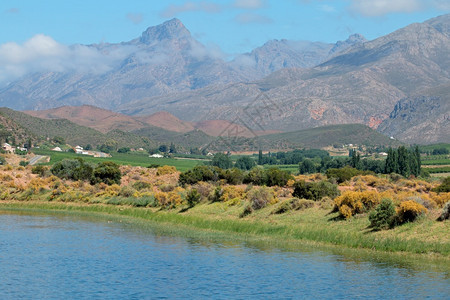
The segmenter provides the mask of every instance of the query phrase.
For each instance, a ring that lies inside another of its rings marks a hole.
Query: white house
[[[5,143],[2,145],[2,149],[6,151],[7,152],[11,152],[12,154],[15,150],[15,148],[10,145],[11,144]]]
[[[163,158],[164,156],[160,154],[152,154],[154,155],[150,155],[149,157],[156,158]]]
[[[53,151],[62,152],[62,149],[60,147],[56,147],[51,149]]]

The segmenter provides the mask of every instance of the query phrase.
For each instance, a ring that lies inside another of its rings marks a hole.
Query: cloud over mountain
[[[102,52],[96,48],[91,46],[79,45],[67,46],[59,43],[52,38],[42,34],[38,34],[21,44],[11,42],[0,45],[0,85],[10,82],[27,74],[38,72],[85,72],[95,74],[105,73],[113,68],[130,53],[134,50],[134,47],[122,47],[111,50],[107,52]]]

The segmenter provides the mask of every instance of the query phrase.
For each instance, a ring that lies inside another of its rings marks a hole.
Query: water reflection
[[[45,215],[16,212],[0,214],[0,297],[5,298],[126,298],[223,298],[363,298],[367,299],[386,298],[444,298],[449,294],[448,267],[432,261],[425,263],[415,262],[413,258],[382,254],[366,251],[352,251],[335,248],[311,247],[298,242],[273,245],[269,242],[251,239],[232,241],[219,237],[204,239],[195,236],[181,237],[170,235],[170,229],[159,226],[137,225],[112,217],[104,218],[58,214]]]

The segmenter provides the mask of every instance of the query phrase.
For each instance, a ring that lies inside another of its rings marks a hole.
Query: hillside
[[[72,145],[83,145],[90,144],[94,146],[104,144],[111,143],[111,142],[117,145],[117,147],[146,147],[154,145],[150,140],[142,138],[136,135],[122,132],[118,130],[114,130],[106,134],[104,134],[94,129],[78,125],[66,119],[54,119],[50,120],[37,118],[24,113],[12,110],[8,108],[0,108],[0,115],[21,127],[38,139],[43,141],[47,139],[57,136],[63,137],[66,141],[68,143]]]
[[[381,134],[367,126],[360,124],[347,124],[343,125],[333,125],[314,128],[292,132],[282,133],[263,136],[260,138],[263,145],[272,149],[287,147],[292,148],[320,148],[335,144],[339,145],[348,144],[374,146],[397,146],[401,144],[397,141],[393,140],[386,136]]]
[[[172,95],[146,98],[142,101],[136,101],[118,108],[122,112],[130,114],[148,114],[156,110],[166,110],[177,116],[187,117],[189,121],[212,119],[232,120],[239,118],[250,124],[252,116],[245,113],[244,109],[250,105],[257,110],[263,110],[266,103],[258,103],[257,98],[263,95],[274,109],[264,129],[274,129],[284,131],[291,131],[333,124],[360,123],[376,128],[388,117],[399,100],[421,91],[442,85],[450,82],[449,66],[450,58],[444,49],[450,49],[450,37],[440,29],[449,19],[450,15],[445,15],[429,23],[413,24],[375,40],[354,45],[321,65],[310,69],[282,69],[259,81],[207,87],[193,91],[183,92]],[[208,103],[207,107],[199,103]]]
[[[416,95],[402,99],[398,102],[388,118],[379,126],[379,131],[383,133],[397,138],[409,143],[426,144],[450,141],[450,85],[446,85],[417,93]]]
[[[89,127],[104,133],[114,130],[129,131],[135,130],[147,126],[146,122],[141,122],[135,118],[89,105],[84,105],[80,106],[64,106],[47,110],[24,111],[23,112],[32,116],[44,119],[65,119],[82,126]]]
[[[351,36],[348,40],[330,44],[273,40],[247,54],[237,55],[235,60],[227,62],[219,56],[215,56],[203,45],[196,40],[178,19],[173,19],[156,26],[150,27],[137,38],[124,43],[89,45],[106,55],[116,48],[126,50],[127,55],[115,68],[104,74],[79,73],[38,73],[27,76],[0,89],[0,104],[15,108],[44,109],[64,105],[91,104],[126,114],[143,117],[159,113],[146,119],[125,120],[115,116],[117,123],[106,120],[96,129],[106,132],[111,129],[130,130],[141,128],[142,122],[162,127],[171,131],[188,132],[209,120],[237,121],[238,125],[246,127],[250,132],[273,130],[286,132],[336,124],[364,124],[375,129],[388,118],[399,101],[450,83],[450,57],[447,50],[450,46],[450,15],[448,14],[420,23],[415,23],[369,42],[359,35]],[[434,135],[433,131],[417,131],[417,140],[442,138],[439,134],[431,138],[425,136]],[[216,134],[220,131],[214,123],[211,128],[200,128],[210,134]],[[256,62],[251,64],[239,63],[242,58]],[[439,117],[433,111],[428,118],[432,120]],[[432,94],[420,94],[427,100]]]

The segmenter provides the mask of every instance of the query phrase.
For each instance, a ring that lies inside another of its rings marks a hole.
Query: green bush
[[[227,182],[229,184],[233,185],[242,184],[244,179],[244,174],[240,169],[236,168],[231,168],[233,169],[228,169],[226,170],[221,174]]]
[[[86,180],[92,180],[93,176],[93,169],[91,165],[86,163],[82,158],[78,158],[76,159],[64,159],[61,161],[54,164],[50,170],[52,174],[56,176],[64,179],[79,180],[85,181]]]
[[[28,161],[22,160],[24,161],[20,161],[19,164],[20,166],[24,166],[24,167],[28,165],[30,163]]]
[[[244,183],[248,184],[261,185],[265,184],[265,173],[263,169],[256,167],[252,169],[245,175],[244,179]]]
[[[384,198],[381,202],[369,215],[370,227],[374,229],[374,230],[378,230],[387,229],[393,225],[394,220],[396,211],[395,212],[395,207],[391,199]]]
[[[133,188],[139,191],[145,189],[150,189],[152,187],[151,184],[143,181],[137,181],[133,183]]]
[[[441,185],[432,190],[438,193],[445,193],[450,192],[450,175],[443,180],[443,181]]]
[[[224,191],[222,187],[218,186],[217,186],[214,191],[210,196],[210,200],[213,202],[219,202],[223,200]]]
[[[189,207],[193,207],[194,206],[198,203],[200,202],[201,196],[196,189],[190,189],[186,196],[186,200],[188,204]]]
[[[235,167],[242,170],[250,170],[256,166],[256,162],[251,157],[247,156],[243,156],[236,160]]]
[[[345,167],[343,168],[333,168],[326,170],[326,174],[328,178],[335,178],[337,182],[338,183],[342,183],[349,180],[353,177],[358,175],[362,175],[373,174],[373,172],[367,171],[361,171],[354,168],[349,167]]]
[[[120,166],[113,162],[103,162],[98,164],[95,168],[93,172],[93,175],[92,182],[97,183],[103,182],[109,185],[116,184],[120,184],[121,180],[121,172],[119,167]]]
[[[313,182],[298,181],[294,183],[294,190],[292,195],[295,197],[300,198],[315,200],[315,201],[320,200],[324,197],[329,197],[332,199],[336,198],[340,193],[337,186],[326,181],[321,181],[317,183]]]
[[[185,172],[181,173],[179,177],[179,181],[180,185],[193,184],[203,181],[207,182],[210,181],[217,181],[222,171],[220,168],[215,167],[211,166],[200,165],[194,167],[194,168]]]
[[[48,168],[44,166],[40,165],[36,165],[38,166],[34,166],[31,170],[32,174],[36,174],[40,176],[40,177],[44,177],[46,173],[48,170]]]
[[[290,178],[291,179],[292,179],[292,175],[288,171],[277,169],[279,168],[271,168],[265,171],[265,184],[268,186],[285,186]]]

